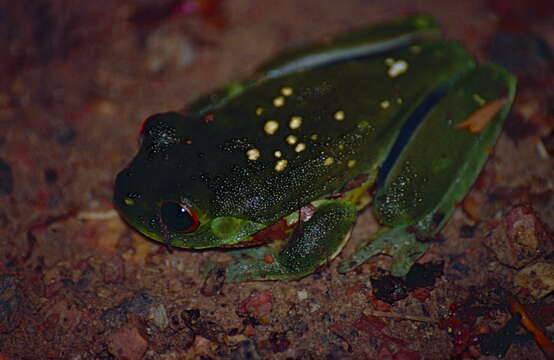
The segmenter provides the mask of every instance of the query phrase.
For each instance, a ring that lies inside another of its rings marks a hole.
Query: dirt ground
[[[243,0],[77,1],[23,0],[0,2],[0,43],[4,51],[0,61],[0,260],[0,359],[449,359],[544,359],[553,358],[554,268],[552,229],[554,222],[554,84],[552,50],[554,46],[554,4],[549,0],[378,1],[364,0]],[[442,23],[446,37],[462,41],[478,59],[495,61],[519,76],[518,98],[497,145],[476,185],[409,277],[401,280],[388,275],[389,259],[379,256],[352,273],[338,274],[335,266],[377,227],[369,209],[360,214],[352,239],[337,260],[300,281],[225,283],[221,267],[230,257],[225,251],[170,250],[137,234],[118,217],[111,204],[114,177],[130,160],[138,149],[137,136],[142,120],[153,113],[183,109],[189,100],[231,81],[249,76],[259,64],[281,50],[395,16],[428,12]]]

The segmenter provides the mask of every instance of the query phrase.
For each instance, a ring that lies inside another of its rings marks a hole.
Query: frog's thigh
[[[270,248],[260,249],[240,250],[237,254],[239,259],[230,265],[227,271],[227,282],[234,282],[252,280],[271,280],[303,277],[315,271],[320,265],[324,264],[338,254],[348,239],[352,226],[355,221],[357,212],[354,204],[348,201],[328,200],[319,205],[314,215],[307,221],[297,227],[280,252],[273,252]],[[274,258],[273,261],[268,261],[268,255]]]
[[[426,115],[402,151],[374,197],[374,207],[377,220],[390,228],[377,233],[358,249],[351,258],[340,265],[338,271],[343,272],[351,270],[376,254],[387,254],[393,257],[392,275],[404,276],[428,246],[417,241],[414,231],[423,236],[432,236],[437,233],[474,183],[490,153],[490,148],[494,145],[515,95],[516,79],[499,66],[485,64],[465,74]]]
[[[301,224],[294,232],[286,245],[279,255],[278,260],[281,265],[287,268],[291,277],[298,277],[306,275],[316,270],[318,266],[323,264],[338,254],[348,239],[351,229],[356,217],[356,210],[355,205],[348,201],[335,201],[331,200],[326,202],[319,207],[311,219]]]

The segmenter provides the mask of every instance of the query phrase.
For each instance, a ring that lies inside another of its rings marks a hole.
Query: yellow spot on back
[[[311,140],[316,141],[318,139],[318,135],[316,134],[312,134],[310,137]]]
[[[324,165],[327,166],[328,166],[334,163],[334,158],[332,157],[327,157],[324,161]]]
[[[255,111],[256,115],[258,116],[262,115],[264,111],[263,108],[259,107],[257,107]]]
[[[275,170],[279,172],[284,170],[286,167],[288,163],[288,161],[284,159],[280,160],[278,160],[275,166]]]
[[[348,167],[351,168],[355,166],[356,164],[356,160],[349,160],[347,164]]]
[[[277,121],[273,120],[270,120],[266,122],[264,126],[264,130],[267,135],[273,135],[277,131],[279,127],[279,123]]]
[[[286,140],[288,144],[293,145],[297,142],[297,137],[293,135],[290,135],[286,137]]]
[[[282,96],[277,96],[273,101],[273,105],[276,107],[280,107],[284,106],[285,102],[285,98]]]
[[[292,129],[297,129],[301,126],[302,122],[302,118],[299,116],[292,116],[289,123],[289,127]]]
[[[278,150],[274,152],[274,156],[277,158],[280,158],[282,155],[281,151]]]
[[[291,96],[293,93],[293,89],[290,87],[283,87],[281,90],[281,94],[285,96]]]
[[[260,156],[260,151],[257,149],[249,149],[246,153],[248,159],[253,161],[258,159]]]
[[[298,143],[295,148],[295,152],[299,153],[300,152],[304,151],[306,147],[307,146],[303,143]]]
[[[386,100],[385,100],[381,102],[380,105],[382,109],[386,109],[390,107],[390,102]]]
[[[124,200],[125,205],[129,206],[133,206],[135,203],[134,199],[128,197],[127,196]]]
[[[482,106],[486,104],[486,100],[482,98],[479,94],[473,94],[472,96],[475,101],[481,106]]]
[[[359,122],[357,126],[358,126],[359,129],[364,129],[369,127],[370,126],[368,122],[366,121],[363,121]]]
[[[338,110],[340,111],[337,111],[334,115],[335,120],[339,121],[343,121],[345,118],[345,114],[343,110]]]

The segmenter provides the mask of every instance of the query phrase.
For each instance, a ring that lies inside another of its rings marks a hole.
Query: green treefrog
[[[359,211],[370,203],[382,228],[362,243],[351,257],[340,264],[338,270],[344,273],[377,254],[387,254],[393,257],[392,274],[404,275],[428,246],[421,239],[435,236],[475,181],[495,142],[515,96],[516,79],[501,67],[491,64],[478,65],[460,43],[441,39],[437,22],[429,16],[421,15],[398,19],[287,52],[266,63],[249,79],[231,84],[191,103],[185,115],[173,112],[153,115],[142,124],[140,150],[130,164],[118,174],[115,185],[114,204],[124,219],[144,235],[171,246],[198,249],[217,247],[241,247],[227,270],[227,281],[264,280],[299,278],[312,273],[338,255],[348,239]],[[283,220],[290,228],[287,238],[255,247],[260,237],[255,234]]]

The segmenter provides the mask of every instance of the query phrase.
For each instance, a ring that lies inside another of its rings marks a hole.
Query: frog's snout
[[[134,198],[140,198],[140,194],[138,193],[133,194],[133,193],[129,191],[132,174],[132,172],[127,168],[118,173],[115,181],[114,192],[114,197],[113,201],[115,206],[118,211],[123,211],[125,207],[130,205],[134,202]]]

